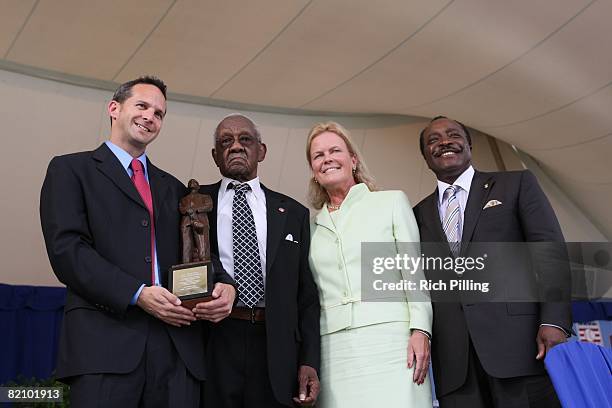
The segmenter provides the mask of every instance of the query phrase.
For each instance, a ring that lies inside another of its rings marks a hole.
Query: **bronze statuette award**
[[[213,281],[213,268],[210,257],[209,226],[207,213],[213,209],[213,203],[210,196],[199,193],[199,184],[195,179],[191,179],[188,184],[190,192],[180,200],[179,209],[181,216],[182,264],[172,266],[169,272],[168,289],[180,299],[184,307],[191,309],[198,303],[205,302],[212,299]]]

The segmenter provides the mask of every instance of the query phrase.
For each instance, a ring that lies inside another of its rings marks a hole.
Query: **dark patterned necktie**
[[[246,192],[252,190],[247,183],[239,184],[234,183],[229,186],[235,190],[232,207],[232,226],[234,274],[234,278],[238,287],[239,298],[247,307],[252,308],[261,300],[264,298],[264,286],[263,277],[254,218],[252,211],[246,200]]]

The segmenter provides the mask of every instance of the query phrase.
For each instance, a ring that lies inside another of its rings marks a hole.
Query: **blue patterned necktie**
[[[447,201],[446,210],[443,225],[443,229],[448,241],[451,251],[455,257],[459,256],[461,244],[461,232],[460,228],[461,214],[458,199],[456,195],[458,188],[457,186],[449,186],[445,191],[443,196]]]
[[[246,199],[246,193],[251,190],[250,186],[246,183],[238,184],[234,183],[229,186],[235,190],[232,207],[232,230],[233,246],[234,278],[238,287],[239,299],[249,308],[253,308],[258,302],[264,298],[264,284],[256,231],[253,213]]]

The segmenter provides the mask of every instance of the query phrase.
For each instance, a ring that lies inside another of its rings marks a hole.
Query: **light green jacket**
[[[431,304],[427,301],[410,301],[411,295],[410,291],[400,291],[396,296],[395,301],[373,302],[362,302],[362,270],[361,259],[362,243],[375,242],[411,242],[412,255],[419,255],[419,234],[417,224],[410,204],[405,194],[400,191],[390,191],[370,192],[367,186],[363,183],[353,186],[344,200],[339,210],[330,213],[325,206],[311,221],[310,266],[319,290],[321,309],[321,334],[323,335],[346,329],[387,322],[400,321],[409,322],[410,328],[417,328],[431,333],[432,317]],[[391,275],[393,281],[399,281],[407,277],[404,269],[384,272]],[[395,256],[397,244],[388,244],[386,248],[393,248],[392,254],[387,253],[383,256]],[[366,265],[363,273],[372,273],[372,268]],[[374,279],[368,277],[364,282],[370,282]]]

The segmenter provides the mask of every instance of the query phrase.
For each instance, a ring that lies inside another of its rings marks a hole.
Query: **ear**
[[[219,167],[219,163],[218,163],[216,154],[216,150],[214,147],[211,151],[212,156],[213,160],[215,163],[217,167]]]
[[[319,184],[314,173],[315,172],[311,172],[311,180],[314,180],[316,184]]]
[[[264,143],[260,143],[259,145],[258,154],[258,162],[262,162],[265,158],[267,152],[267,148],[265,144]]]
[[[108,105],[107,110],[110,117],[112,121],[117,119],[118,114],[121,110],[121,104],[115,100],[111,100]]]

